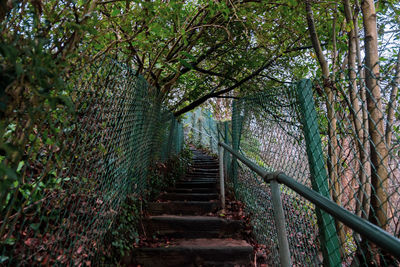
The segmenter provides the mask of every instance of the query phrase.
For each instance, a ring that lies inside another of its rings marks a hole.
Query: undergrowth
[[[143,225],[142,220],[145,215],[146,206],[148,202],[152,201],[165,189],[174,185],[176,181],[183,177],[190,167],[192,157],[192,153],[189,148],[186,148],[178,155],[173,156],[165,162],[157,162],[150,168],[147,183],[147,188],[141,197],[136,193],[129,194],[122,205],[118,215],[107,234],[105,240],[107,249],[105,254],[101,259],[102,265],[123,266],[124,258],[128,258],[132,250],[137,247],[140,241],[140,234],[143,233]]]

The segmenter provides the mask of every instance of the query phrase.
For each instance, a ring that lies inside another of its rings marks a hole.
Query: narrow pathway
[[[149,248],[141,247],[134,251],[132,266],[138,265],[145,266],[250,266],[254,248],[242,239],[243,222],[238,220],[232,220],[209,215],[216,213],[220,209],[218,173],[218,161],[194,149],[194,163],[192,172],[165,193],[160,196],[157,202],[149,203],[149,216],[144,224],[147,235],[172,238],[170,242],[163,247]]]

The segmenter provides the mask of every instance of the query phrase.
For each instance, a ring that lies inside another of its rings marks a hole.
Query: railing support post
[[[270,182],[272,201],[273,205],[274,219],[277,231],[279,250],[280,262],[282,267],[291,267],[291,259],[288,240],[287,235],[285,222],[285,218],[280,192],[280,187],[278,183],[274,178]]]
[[[220,191],[221,203],[222,209],[225,209],[225,193],[224,174],[224,148],[220,145],[218,145],[219,157],[219,167],[220,185]]]

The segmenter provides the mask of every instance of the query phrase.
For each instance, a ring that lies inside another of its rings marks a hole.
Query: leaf
[[[24,244],[27,246],[31,247],[35,246],[39,243],[38,240],[39,239],[33,238],[28,238],[28,239],[24,241]]]
[[[0,264],[1,264],[7,261],[8,259],[9,261],[9,257],[7,256],[0,255]]]
[[[177,72],[177,70],[169,65],[170,64],[163,63],[163,67],[164,66],[171,71],[175,73]]]
[[[19,76],[20,78],[21,74],[23,74],[23,68],[21,64],[22,63],[16,63],[15,67],[15,71],[17,75],[18,78]]]
[[[196,61],[196,57],[195,57],[189,53],[185,51],[181,51],[181,54],[188,58],[189,59],[193,60],[191,61]]]
[[[111,16],[114,16],[112,17],[119,15],[120,13],[120,9],[118,8],[114,8],[112,12],[111,11]]]
[[[83,246],[80,246],[77,251],[77,254],[81,254],[83,250]]]
[[[7,245],[14,245],[16,240],[15,238],[9,238],[7,239],[3,242],[3,243]]]
[[[17,168],[16,172],[19,173],[24,165],[24,161],[20,161]]]
[[[36,136],[33,134],[29,134],[29,141],[33,142],[33,139],[34,141]]]
[[[188,63],[188,62],[183,59],[179,59],[179,62],[185,67],[191,69],[193,69],[192,65]]]
[[[40,223],[32,223],[34,224],[30,224],[30,228],[31,228],[35,231],[37,231],[39,229],[40,225]]]
[[[48,145],[53,145],[55,143],[53,139],[49,138],[48,137],[45,143]]]

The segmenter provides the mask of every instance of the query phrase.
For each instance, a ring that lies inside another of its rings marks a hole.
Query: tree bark
[[[392,128],[395,115],[395,111],[397,107],[398,103],[397,105],[396,99],[398,92],[398,88],[400,81],[400,51],[399,49],[398,53],[396,65],[395,70],[395,78],[392,84],[392,89],[388,106],[387,115],[387,122],[385,134],[386,143],[387,143],[389,150],[392,146],[391,144],[392,142]]]
[[[363,198],[369,196],[364,196],[365,188],[367,177],[364,166],[367,162],[366,147],[364,147],[365,133],[362,124],[363,120],[362,113],[359,102],[357,94],[357,87],[358,89],[357,80],[356,66],[357,46],[357,35],[354,23],[356,22],[353,18],[353,13],[350,4],[349,0],[344,0],[343,3],[344,7],[344,11],[347,23],[353,23],[350,31],[348,31],[348,66],[349,88],[349,93],[351,101],[351,105],[349,108],[352,114],[353,122],[355,127],[356,137],[356,142],[360,158],[360,166],[358,178],[359,180],[359,187],[356,204],[356,213],[358,216],[362,216],[362,212],[361,205]]]
[[[366,158],[361,163],[364,169],[362,170],[365,175],[365,181],[360,179],[360,186],[357,193],[357,197],[359,200],[356,204],[356,214],[360,216],[365,219],[368,219],[370,206],[369,198],[371,193],[370,177],[371,175],[371,164],[369,160],[369,155],[370,151],[369,146],[369,136],[368,113],[366,105],[367,100],[366,99],[365,76],[365,72],[362,67],[362,63],[360,43],[358,22],[358,18],[360,10],[360,6],[358,0],[355,0],[355,8],[353,18],[353,23],[355,32],[356,44],[357,61],[359,77],[359,93],[361,97],[362,122],[364,133],[363,145]]]
[[[371,201],[369,220],[383,229],[387,230],[387,209],[388,205],[387,200],[388,174],[388,151],[384,136],[384,116],[382,108],[381,91],[378,83],[378,79],[380,72],[378,51],[376,15],[375,8],[373,0],[363,0],[361,5],[363,16],[363,20],[365,39],[365,52],[366,74],[367,106],[369,116],[368,120],[370,140],[371,160],[372,166],[371,181],[372,189],[370,203]]]
[[[363,0],[361,6],[363,17],[363,21],[365,40],[365,47],[366,83],[368,118],[370,142],[371,172],[371,191],[369,220],[386,231],[387,225],[388,196],[387,192],[388,186],[388,150],[385,138],[384,125],[384,113],[382,109],[382,95],[378,80],[380,72],[379,65],[379,59],[378,50],[376,14],[373,0]],[[374,261],[378,265],[383,264],[379,251],[372,243],[371,248],[368,252],[367,259],[370,262]],[[385,260],[389,257],[383,256]]]
[[[340,191],[341,193],[341,184],[338,175],[338,142],[336,134],[337,134],[337,124],[336,113],[334,105],[335,101],[335,96],[333,90],[333,84],[329,77],[330,73],[328,63],[323,53],[315,26],[312,8],[310,2],[306,1],[305,3],[308,28],[313,47],[322,71],[324,82],[324,88],[326,96],[326,101],[328,124],[328,135],[329,139],[328,146],[328,158],[327,163],[328,167],[329,179],[331,183],[330,188],[333,200],[341,207]],[[340,243],[344,245],[345,239],[345,235],[343,226],[339,221],[335,220],[338,233],[339,233]]]

